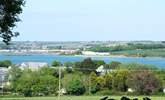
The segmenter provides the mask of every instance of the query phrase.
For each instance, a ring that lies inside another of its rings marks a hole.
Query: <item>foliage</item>
[[[14,82],[19,78],[20,78],[23,73],[21,69],[18,67],[14,66],[13,65],[9,71],[8,76],[9,76],[9,80],[10,82]]]
[[[157,68],[156,67],[151,65],[147,65],[135,63],[131,63],[127,64],[121,64],[119,68],[120,69],[126,69],[135,71],[139,70],[143,70],[141,71],[146,70],[157,70]]]
[[[70,62],[66,62],[65,61],[64,66],[69,67],[73,67],[74,63]]]
[[[18,16],[18,15],[22,13],[22,7],[25,3],[25,1],[23,0],[1,0],[0,3],[0,37],[3,38],[3,42],[7,44],[9,44],[9,41],[10,43],[12,37],[18,36],[20,34],[17,32],[12,33],[14,32],[12,32],[14,27],[16,26],[16,22],[19,22],[20,20]]]
[[[100,67],[101,65],[105,65],[106,63],[102,60],[96,60],[92,61],[94,62],[96,67]]]
[[[152,94],[156,92],[161,88],[161,84],[159,79],[152,73],[148,71],[138,71],[136,72],[135,72],[129,77],[127,82],[132,89],[136,89],[134,90],[139,94],[143,95],[147,95]]]
[[[55,61],[53,61],[52,64],[53,67],[58,67],[62,65],[61,62]]]
[[[85,90],[85,85],[78,79],[74,79],[72,80],[68,83],[67,90],[68,94],[73,95],[81,95],[85,93],[86,89]]]
[[[76,61],[75,66],[79,66],[78,71],[73,71],[72,73],[68,73],[64,72],[68,69],[62,70],[62,79],[61,84],[62,88],[66,89],[68,94],[73,95],[81,95],[85,93],[100,94],[109,94],[116,95],[127,94],[128,87],[134,90],[133,94],[144,94],[142,95],[157,94],[162,93],[163,86],[165,86],[165,77],[164,70],[159,70],[151,67],[147,65],[137,64],[121,64],[118,62],[114,62],[113,67],[115,70],[108,72],[104,75],[97,75],[95,71],[96,70],[91,70],[88,72],[84,72],[88,69],[89,69],[87,65],[96,65],[95,61],[91,60],[92,59],[87,59],[87,61],[77,62]],[[50,67],[46,67],[39,69],[41,70],[33,71],[27,69],[23,70],[22,70],[17,67],[12,67],[9,71],[9,81],[11,82],[11,86],[9,90],[13,93],[19,93],[19,95],[29,96],[50,95],[54,94],[57,92],[58,82],[58,68]],[[112,64],[105,64],[109,66]],[[83,65],[83,68],[79,67]],[[90,69],[93,68],[92,66]],[[84,68],[85,70],[82,69]]]
[[[32,96],[47,95],[54,94],[57,90],[58,84],[58,80],[54,76],[47,74],[49,75],[44,74],[46,75],[42,74],[42,75],[38,72],[33,72],[29,70],[24,70],[22,75],[20,77],[19,76],[17,80],[12,82],[12,87],[13,91],[18,92],[16,93],[23,94],[25,96]],[[34,77],[31,76],[36,76]]]
[[[161,43],[159,44],[137,44],[129,43],[126,45],[118,45],[110,47],[100,46],[94,46],[88,49],[91,51],[98,52],[111,52],[120,51],[133,50],[137,50],[144,49],[142,50],[151,49],[160,49],[165,48],[165,45]]]
[[[74,66],[74,63],[70,62],[66,62],[65,61],[64,66],[66,66],[66,72],[68,73],[72,73],[73,71],[72,67]]]
[[[104,76],[105,80],[105,87],[109,88],[107,89],[112,89],[112,84],[113,76],[111,74],[107,74]]]
[[[109,68],[112,69],[117,69],[121,64],[121,63],[116,61],[112,61],[109,65]]]
[[[0,67],[6,67],[9,68],[7,67],[12,66],[12,62],[8,60],[3,60],[5,61],[0,61]]]
[[[89,86],[90,88],[90,92],[94,94],[95,93],[100,90],[100,87],[98,83],[97,85],[97,76],[95,72],[91,72],[89,76],[90,81],[89,79],[90,82]]]
[[[100,89],[103,89],[105,85],[105,81],[104,77],[100,76],[98,77],[97,78],[97,83],[100,87]]]
[[[97,67],[96,67],[94,62],[91,58],[87,58],[85,59],[81,62],[77,62],[75,65],[75,69],[81,72],[88,74],[93,71],[95,71]]]
[[[112,85],[113,89],[115,89],[117,91],[126,92],[128,87],[126,81],[128,78],[129,74],[128,70],[120,70],[116,72],[115,72],[113,76],[113,80]]]

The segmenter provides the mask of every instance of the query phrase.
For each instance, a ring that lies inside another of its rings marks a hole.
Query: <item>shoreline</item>
[[[153,58],[157,59],[155,58],[159,59],[157,58],[165,59],[165,57],[149,57],[151,56],[145,57],[141,57],[131,56],[117,55],[67,55],[53,54],[0,54],[0,56],[38,56],[36,55],[43,56],[41,55],[46,56],[60,56],[73,57],[89,57],[94,58],[92,57],[96,57],[100,58],[98,57],[102,58],[106,57],[115,58],[147,58],[145,59],[149,58]]]

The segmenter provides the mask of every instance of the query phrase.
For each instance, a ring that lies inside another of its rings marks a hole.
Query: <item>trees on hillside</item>
[[[22,13],[22,7],[25,3],[25,1],[23,0],[1,0],[0,3],[0,38],[2,38],[4,43],[9,44],[10,40],[11,42],[12,37],[15,37],[19,35],[19,33],[17,32],[13,32],[13,28],[16,26],[16,22],[19,22],[20,20],[18,16],[18,15]]]

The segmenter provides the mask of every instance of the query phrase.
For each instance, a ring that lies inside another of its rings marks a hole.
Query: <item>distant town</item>
[[[86,41],[60,42],[52,42],[32,41],[23,41],[25,42],[14,41],[8,46],[1,42],[0,43],[0,54],[11,55],[33,55],[37,54],[46,55],[81,55],[100,56],[136,56],[140,57],[153,56],[163,57],[165,56],[164,52],[165,48],[165,41]],[[158,52],[159,55],[156,55],[152,53],[154,52]],[[150,52],[146,51],[149,50]]]

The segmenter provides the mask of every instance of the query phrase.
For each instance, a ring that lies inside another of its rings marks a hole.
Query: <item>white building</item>
[[[48,67],[48,64],[44,62],[24,62],[19,66],[21,70],[27,69],[31,69],[33,71],[39,70],[39,69],[44,67]]]
[[[105,67],[102,65],[96,69],[96,72],[100,75],[105,75],[107,73],[113,72],[115,70],[103,68]]]
[[[91,56],[107,56],[111,54],[107,52],[99,52],[87,51],[82,51],[83,56],[84,55]]]

